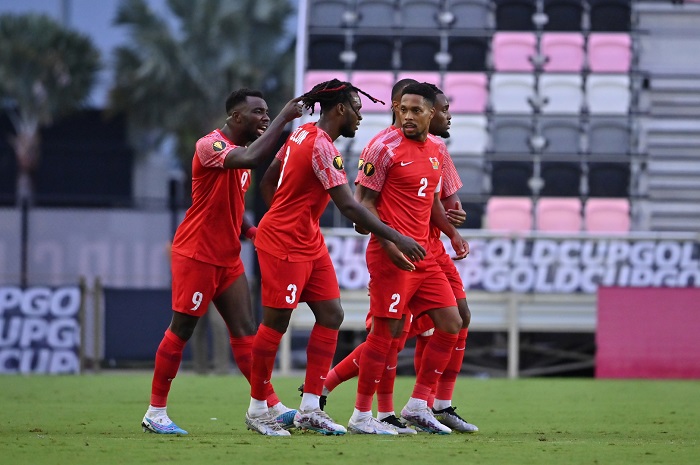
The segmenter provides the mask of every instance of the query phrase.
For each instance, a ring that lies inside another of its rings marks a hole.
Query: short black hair
[[[436,96],[439,95],[444,94],[444,92],[438,87],[434,84],[425,82],[424,84],[425,84],[428,86],[435,92]]]
[[[264,96],[262,92],[257,90],[253,90],[246,88],[242,88],[232,92],[227,98],[225,104],[226,112],[229,116],[232,109],[236,107],[240,103],[246,101],[247,97],[258,97],[264,99]]]
[[[435,105],[436,96],[436,92],[432,89],[430,84],[424,83],[417,83],[415,84],[410,84],[404,88],[401,94],[402,96],[407,94],[418,95],[422,96],[425,100],[429,101],[431,105]]]
[[[395,83],[392,89],[391,97],[393,101],[399,100],[402,94],[401,93],[407,85],[414,84],[418,83],[418,81],[414,79],[410,78],[404,78]]]
[[[384,102],[375,98],[358,88],[354,86],[349,82],[333,79],[318,84],[302,96],[302,102],[306,108],[311,110],[311,114],[313,114],[315,103],[319,103],[321,109],[321,113],[331,108],[339,103],[350,102],[350,93],[353,91],[364,95],[374,102],[378,102],[384,104]]]

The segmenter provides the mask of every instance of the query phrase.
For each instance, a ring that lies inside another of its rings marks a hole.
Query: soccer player
[[[149,407],[142,421],[144,431],[162,434],[188,434],[185,430],[177,426],[167,415],[166,406],[171,384],[179,369],[184,348],[200,318],[207,310],[212,300],[226,323],[230,334],[230,342],[234,358],[242,374],[250,381],[252,343],[256,328],[247,281],[240,255],[241,246],[239,237],[242,233],[250,239],[255,238],[255,227],[245,224],[242,232],[245,193],[250,183],[250,169],[274,152],[275,145],[286,124],[301,115],[302,109],[299,98],[291,100],[274,120],[270,121],[267,104],[259,91],[241,89],[231,93],[224,104],[228,116],[223,127],[213,131],[197,141],[192,164],[192,204],[175,234],[171,252],[172,292],[172,319],[157,350]],[[271,388],[265,400],[276,420],[291,428],[295,411],[284,406]]]
[[[429,432],[448,434],[451,430],[436,420],[427,404],[432,387],[447,364],[462,322],[450,285],[431,251],[412,273],[397,272],[390,267],[400,259],[393,245],[373,236],[367,249],[367,264],[370,274],[370,310],[372,325],[360,357],[358,387],[355,408],[349,422],[350,431],[369,434],[397,434],[397,430],[373,418],[371,410],[372,400],[388,359],[387,355],[397,351],[408,310],[416,317],[425,313],[434,321],[435,333],[426,346],[424,361],[418,374],[412,395],[401,414],[408,423]],[[401,128],[386,133],[363,151],[363,165],[356,181],[362,202],[384,222],[417,239],[427,248],[431,221],[447,234],[458,257],[463,258],[468,252],[468,245],[448,220],[438,198],[446,148],[428,136],[429,125],[435,113],[435,92],[428,84],[410,84],[403,89],[399,108]]]
[[[457,376],[462,364],[468,328],[471,316],[461,279],[453,261],[445,250],[440,237],[440,230],[431,224],[430,246],[452,287],[463,322],[456,345],[448,365],[439,379],[437,389],[439,396],[436,401],[431,393],[428,403],[437,418],[453,430],[461,432],[475,432],[479,429],[460,417],[451,405],[451,401]],[[393,405],[393,390],[396,373],[395,369],[398,354],[402,349],[407,338],[417,336],[415,359],[416,374],[420,371],[420,362],[424,348],[433,330],[432,320],[427,316],[423,316],[411,322],[410,331],[404,331],[396,353],[390,352],[382,379],[377,388],[378,411],[377,419],[395,427],[399,434],[415,434],[415,430],[406,427],[396,416]],[[441,195],[441,199],[451,223],[456,226],[463,224],[467,214],[462,210],[457,191],[462,187],[462,183],[448,153],[445,158]],[[359,371],[357,361],[366,343],[362,343],[350,354],[330,371],[325,382],[321,403],[325,404],[326,396],[341,383],[356,376]],[[431,136],[450,138],[449,130],[451,117],[448,99],[439,88],[432,86],[436,93],[435,114],[429,126]],[[397,97],[391,97],[395,102]]]
[[[331,198],[344,216],[393,244],[401,258],[396,260],[399,268],[410,272],[424,256],[425,250],[416,241],[387,226],[355,200],[346,178],[342,157],[332,142],[340,136],[353,137],[362,118],[359,92],[376,101],[349,83],[334,79],[317,85],[303,96],[303,104],[313,112],[316,103],[320,103],[321,111],[318,123],[307,123],[294,130],[278,153],[261,181],[262,194],[271,207],[260,221],[256,241],[262,279],[263,318],[253,343],[253,362],[250,405],[246,415],[247,427],[264,435],[285,436],[290,434],[269,417],[266,405],[270,380],[280,341],[288,326],[292,311],[302,302],[307,302],[316,319],[307,347],[307,363],[304,394],[294,422],[297,427],[329,435],[345,434],[346,429],[332,420],[319,406],[323,380],[329,369],[336,349],[338,330],[343,319],[339,288],[335,271],[320,230],[319,219]]]

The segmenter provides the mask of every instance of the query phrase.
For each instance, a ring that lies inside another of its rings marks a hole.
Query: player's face
[[[345,121],[340,130],[340,136],[351,138],[354,137],[362,119],[361,113],[360,113],[362,106],[360,98],[356,92],[350,92],[349,101],[345,103]]]
[[[429,126],[435,112],[435,110],[429,101],[420,95],[410,94],[406,94],[402,96],[400,107],[401,124],[404,134],[407,138],[423,141],[427,138]]]
[[[443,138],[449,138],[450,136],[449,130],[451,123],[451,114],[449,111],[449,102],[447,98],[444,94],[438,94],[435,103],[435,114],[430,123],[429,129],[429,133]]]
[[[244,132],[246,133],[248,140],[253,141],[262,135],[268,128],[270,121],[267,104],[263,98],[251,96],[248,96],[245,102],[237,110],[240,116],[240,121],[244,128]]]

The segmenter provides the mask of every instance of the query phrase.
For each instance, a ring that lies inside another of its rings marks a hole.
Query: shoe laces
[[[467,423],[467,421],[460,416],[460,415],[456,413],[456,407],[450,406],[436,413],[445,413],[451,415],[464,422]]]

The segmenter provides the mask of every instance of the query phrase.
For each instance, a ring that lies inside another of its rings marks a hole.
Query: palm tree
[[[288,0],[168,0],[167,4],[179,29],[172,29],[174,24],[150,9],[145,0],[121,0],[114,23],[130,28],[130,43],[116,50],[116,76],[110,99],[112,110],[126,113],[133,136],[137,138],[136,147],[147,145],[168,136],[176,136],[177,151],[185,170],[190,170],[189,162],[196,139],[223,123],[225,97],[236,88],[245,86],[264,90],[269,106],[280,105],[291,97],[292,70],[293,43],[283,44],[284,22],[292,10]]]
[[[3,14],[0,18],[0,102],[7,113],[15,131],[10,141],[18,160],[17,195],[18,203],[32,202],[34,193],[33,175],[39,163],[40,153],[40,128],[51,124],[54,120],[79,108],[90,94],[100,66],[99,52],[86,36],[67,29],[47,16],[32,14],[23,15]]]

